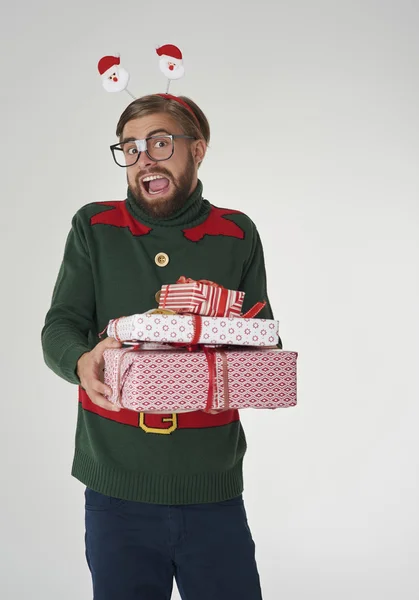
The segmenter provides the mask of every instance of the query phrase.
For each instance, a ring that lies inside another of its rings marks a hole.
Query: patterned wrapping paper
[[[105,382],[113,391],[110,401],[123,407],[138,412],[150,412],[171,413],[201,410],[215,412],[231,409],[256,408],[261,409],[275,409],[295,406],[297,402],[297,353],[275,349],[237,349],[227,350],[201,349],[193,353],[183,349],[147,349],[145,344],[140,350],[112,349],[105,351]]]
[[[219,317],[240,316],[244,299],[245,293],[241,291],[234,291],[223,288],[214,284],[210,285],[198,281],[197,282],[179,283],[162,286],[159,302],[159,308],[171,310],[177,313],[193,313],[206,316]]]
[[[215,345],[262,346],[274,346],[278,344],[278,321],[263,319],[249,319],[233,317],[224,318],[218,317],[200,317],[196,315],[173,315],[145,313],[113,320],[108,323],[107,335],[123,341],[138,341],[166,343],[187,343]]]

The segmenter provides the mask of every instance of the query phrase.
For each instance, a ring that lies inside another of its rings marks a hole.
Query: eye
[[[137,154],[138,152],[136,145],[134,145],[130,144],[129,146],[125,146],[124,149],[124,153],[127,155],[132,156]]]
[[[165,140],[160,139],[156,141],[154,145],[155,148],[162,148],[166,147],[168,142]]]

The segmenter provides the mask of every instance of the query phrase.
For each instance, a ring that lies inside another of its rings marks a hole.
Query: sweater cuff
[[[73,344],[67,348],[62,357],[60,363],[60,370],[64,379],[73,384],[80,385],[80,380],[77,374],[77,365],[78,361],[83,354],[92,350],[88,346],[81,344]]]

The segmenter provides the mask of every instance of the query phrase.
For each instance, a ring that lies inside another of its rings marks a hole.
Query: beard
[[[111,79],[108,79],[108,77],[102,77],[102,84],[104,88],[107,92],[119,92],[123,91],[127,87],[130,77],[128,72],[122,67],[118,67],[115,71],[118,81],[116,82]]]
[[[189,153],[187,163],[183,172],[176,180],[170,171],[161,167],[156,167],[152,169],[152,173],[164,176],[168,179],[173,189],[169,196],[162,198],[149,198],[144,194],[140,179],[148,174],[142,171],[135,176],[135,184],[131,185],[128,180],[129,189],[136,201],[143,210],[150,216],[156,218],[169,218],[182,208],[186,203],[191,193],[192,184],[195,176],[195,164],[191,153]]]
[[[182,64],[175,65],[174,69],[172,70],[169,68],[168,63],[166,59],[162,59],[160,62],[160,68],[164,75],[168,78],[172,80],[180,79],[184,74],[184,68]]]

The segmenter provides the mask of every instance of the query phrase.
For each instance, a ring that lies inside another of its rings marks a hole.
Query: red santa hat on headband
[[[115,66],[120,64],[120,57],[118,56],[104,56],[99,60],[98,65],[99,74],[104,75],[108,70],[113,68]]]
[[[176,64],[182,63],[182,54],[180,50],[177,46],[170,44],[166,44],[156,49],[157,54],[161,57],[163,57],[169,61],[171,61]]]

